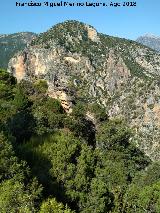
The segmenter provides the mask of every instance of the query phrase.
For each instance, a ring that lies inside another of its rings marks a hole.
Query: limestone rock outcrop
[[[116,116],[125,118],[129,125],[134,128],[136,134],[135,139],[137,145],[147,153],[153,160],[160,159],[160,94],[160,85],[159,81],[160,73],[160,55],[148,48],[140,45],[135,42],[103,35],[99,33],[92,27],[75,21],[72,21],[57,25],[37,38],[22,52],[16,55],[9,61],[8,71],[13,73],[16,77],[18,81],[25,79],[31,81],[35,79],[45,79],[49,85],[48,94],[52,97],[60,100],[64,109],[69,113],[71,112],[75,93],[78,100],[82,99],[89,103],[97,102],[105,107],[106,111],[111,118]]]

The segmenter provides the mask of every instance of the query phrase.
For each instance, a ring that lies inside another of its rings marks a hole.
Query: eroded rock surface
[[[134,128],[136,134],[135,139],[137,145],[142,149],[154,160],[160,159],[160,89],[159,85],[160,69],[160,55],[153,51],[132,41],[111,37],[100,34],[92,27],[86,27],[87,25],[75,22],[66,22],[68,23],[58,25],[47,32],[41,35],[27,48],[23,52],[16,55],[10,62],[8,67],[8,71],[13,73],[19,81],[24,78],[29,80],[40,79],[45,79],[48,83],[49,87],[48,94],[54,98],[58,98],[61,102],[63,107],[67,112],[71,112],[72,108],[73,96],[76,92],[76,97],[88,101],[88,103],[96,102],[104,106],[109,116],[114,117],[116,116],[125,118],[129,125]],[[89,112],[87,116],[92,117]]]

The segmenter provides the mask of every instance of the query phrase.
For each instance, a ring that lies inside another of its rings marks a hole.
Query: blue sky
[[[133,8],[113,8],[109,7],[103,8],[53,8],[41,7],[37,8],[33,7],[16,7],[15,4],[17,2],[31,2],[27,0],[1,0],[0,5],[1,13],[0,30],[0,34],[2,34],[29,31],[39,33],[45,31],[57,23],[62,22],[66,20],[78,20],[89,24],[93,26],[100,32],[110,35],[132,39],[134,40],[139,36],[147,33],[151,33],[160,36],[160,0],[135,0],[137,3],[137,7]],[[91,0],[94,2],[110,2],[112,1],[106,0]],[[43,2],[47,0],[32,0],[35,2]],[[125,2],[122,0],[115,0],[111,2]],[[59,1],[61,0],[49,0],[49,2]],[[79,0],[69,0],[75,2]]]

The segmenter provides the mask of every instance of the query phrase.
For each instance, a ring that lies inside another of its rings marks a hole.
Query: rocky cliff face
[[[87,104],[95,102],[99,103],[104,106],[110,117],[116,116],[125,118],[130,125],[135,129],[135,141],[139,147],[145,151],[153,160],[160,159],[160,144],[159,140],[160,136],[160,84],[159,80],[160,72],[160,55],[148,48],[140,45],[135,42],[123,39],[107,36],[99,33],[92,27],[82,23],[73,21],[69,21],[55,26],[45,33],[42,34],[32,42],[30,46],[9,61],[8,71],[13,73],[19,81],[25,79],[33,81],[36,79],[45,79],[49,84],[48,94],[52,97],[60,99],[63,107],[69,113],[72,109],[72,105],[75,98],[83,101]]]

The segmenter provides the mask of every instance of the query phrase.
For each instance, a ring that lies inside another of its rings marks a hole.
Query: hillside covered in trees
[[[36,34],[31,32],[20,32],[22,33],[6,34],[0,34],[0,67],[6,69],[8,67],[8,63],[11,58],[19,51],[22,51],[32,40],[32,39],[36,37]]]
[[[126,213],[160,213],[160,163],[151,161],[143,152],[138,149],[133,137],[135,133],[133,129],[129,128],[125,121],[121,119],[109,118],[104,108],[98,104],[87,103],[83,100],[77,99],[73,108],[72,113],[67,114],[63,108],[59,100],[52,98],[47,95],[48,83],[44,80],[40,80],[36,79],[33,81],[22,80],[19,84],[12,75],[1,69],[0,72],[0,213],[30,213],[34,212],[41,213]],[[93,113],[94,119],[87,116],[87,112]]]

